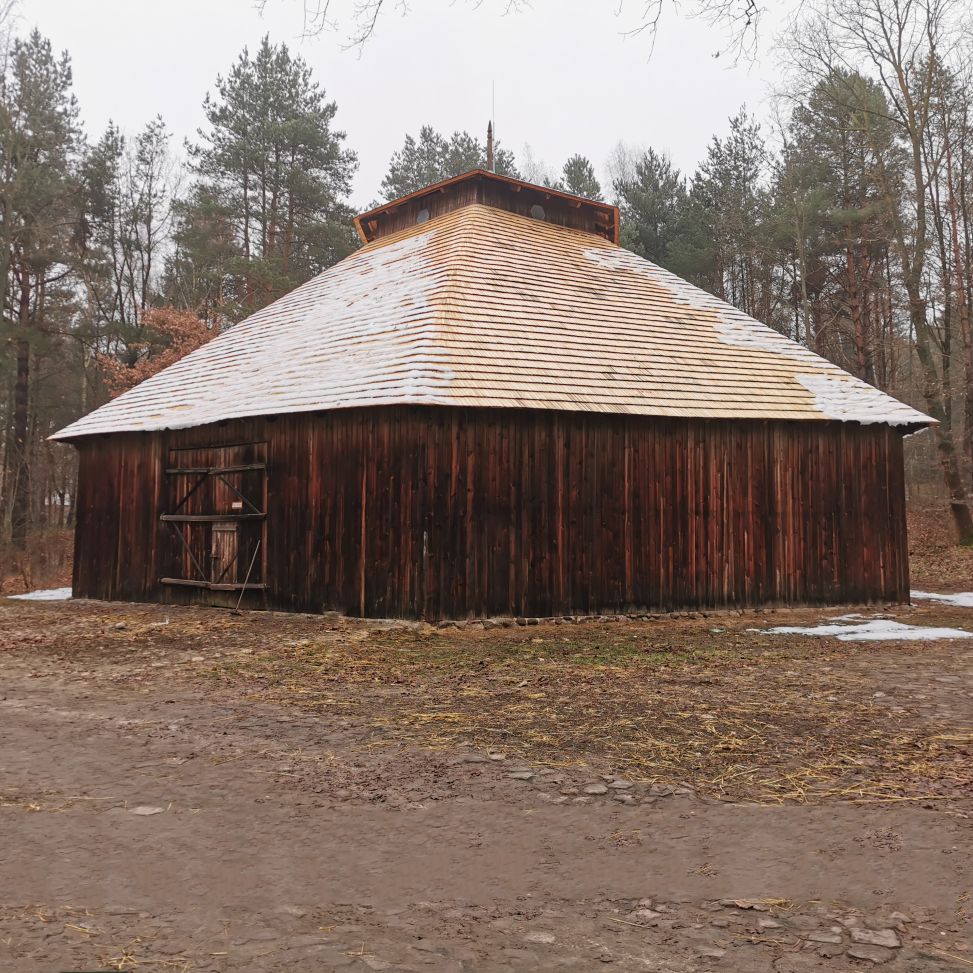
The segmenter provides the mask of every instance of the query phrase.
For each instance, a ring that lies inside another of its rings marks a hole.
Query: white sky
[[[478,9],[463,0],[413,0],[406,18],[391,8],[360,55],[342,46],[348,32],[301,39],[303,0],[270,0],[262,16],[249,0],[20,0],[20,29],[37,26],[57,47],[71,52],[76,90],[89,138],[96,139],[110,117],[130,135],[160,112],[180,143],[203,123],[201,102],[219,74],[225,74],[245,45],[255,48],[265,33],[301,54],[338,108],[337,122],[361,160],[352,201],[363,208],[377,197],[390,154],[425,122],[447,133],[464,128],[483,138],[491,109],[491,82],[496,82],[496,120],[499,139],[521,159],[528,143],[534,157],[556,170],[575,151],[588,156],[601,173],[611,148],[620,140],[669,152],[678,166],[692,171],[713,134],[726,132],[728,119],[744,103],[761,117],[768,113],[769,84],[777,77],[773,57],[766,53],[776,23],[765,22],[760,62],[733,67],[712,58],[724,38],[700,21],[677,17],[670,6],[652,52],[648,36],[624,37],[643,5],[635,0],[616,18],[617,0],[534,0],[530,9],[503,17],[504,0],[485,0]],[[338,13],[348,15],[354,0],[332,0]]]

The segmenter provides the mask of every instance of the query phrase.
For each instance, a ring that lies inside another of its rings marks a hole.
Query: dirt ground
[[[864,969],[932,971],[973,969],[973,641],[859,644],[765,633],[770,624],[816,622],[840,611],[799,611],[457,628],[91,602],[33,603],[0,600],[0,971],[127,970],[157,971],[508,970],[790,971]],[[973,628],[973,609],[891,608],[898,620]]]

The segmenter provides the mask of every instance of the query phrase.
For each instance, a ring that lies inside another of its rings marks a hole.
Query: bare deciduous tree
[[[675,0],[638,0],[636,13],[629,22],[625,0],[615,0],[614,9],[608,8],[615,17],[625,23],[624,32],[630,36],[647,35],[653,45],[667,10],[698,18],[725,31],[725,44],[714,56],[728,55],[734,61],[755,57],[759,24],[766,7],[764,0],[693,0],[682,11]],[[360,48],[371,39],[382,16],[392,9],[405,16],[409,11],[409,0],[350,0],[349,4],[337,0],[304,0],[304,34],[315,35],[331,30],[345,33],[347,47]],[[531,5],[529,0],[497,0],[493,5],[503,16],[519,12]],[[490,5],[491,0],[468,0],[477,9]],[[273,0],[257,0],[258,9],[264,11]]]

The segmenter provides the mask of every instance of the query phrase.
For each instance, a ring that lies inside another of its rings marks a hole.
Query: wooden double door
[[[264,589],[266,585],[267,482],[266,443],[255,443],[174,449],[169,451],[165,470],[167,503],[161,518],[171,539],[168,575],[160,579],[162,583],[220,592]]]

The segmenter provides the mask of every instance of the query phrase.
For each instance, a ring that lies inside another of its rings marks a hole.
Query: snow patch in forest
[[[816,374],[799,374],[794,377],[815,399],[815,408],[829,419],[840,421],[854,421],[864,424],[885,423],[893,425],[913,424],[924,419],[916,411],[875,388],[844,373],[836,372]]]
[[[72,588],[68,587],[62,588],[36,590],[18,595],[12,595],[7,597],[18,600],[41,601],[58,601],[71,599],[72,595]]]
[[[957,607],[973,608],[973,592],[963,592],[952,594],[942,594],[913,590],[910,597],[914,600],[923,600],[932,601]]]
[[[840,641],[930,641],[946,639],[962,639],[973,638],[973,633],[958,629],[915,626],[886,619],[875,619],[851,624],[826,624],[805,627],[799,626],[781,626],[765,630],[752,629],[749,631],[763,631],[773,634],[781,634],[836,637]]]

